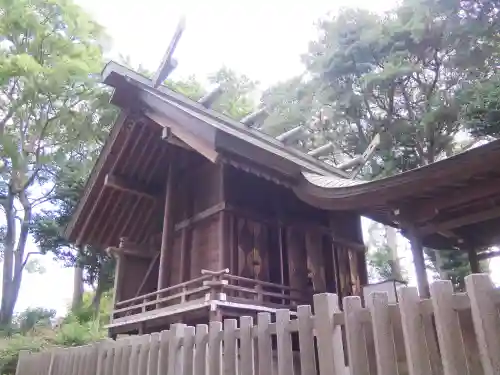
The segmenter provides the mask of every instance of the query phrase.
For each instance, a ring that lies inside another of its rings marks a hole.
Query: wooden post
[[[411,246],[411,250],[415,267],[417,282],[420,298],[429,298],[430,296],[429,284],[428,282],[425,263],[422,243],[421,239],[414,229],[410,228],[408,231],[408,238],[410,242]]]
[[[173,223],[172,210],[174,182],[173,179],[173,158],[170,157],[167,176],[165,197],[164,214],[160,255],[158,285],[158,290],[166,288],[168,285],[168,253],[170,252],[173,241]],[[172,156],[172,152],[170,151],[169,155]]]
[[[479,261],[477,256],[477,252],[475,248],[472,247],[467,249],[469,262],[470,263],[471,273],[475,274],[481,272],[480,267]]]

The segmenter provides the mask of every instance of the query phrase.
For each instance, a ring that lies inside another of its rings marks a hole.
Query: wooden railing
[[[399,305],[389,305],[387,293],[372,293],[364,307],[359,297],[344,297],[341,311],[336,294],[315,294],[313,306],[298,306],[296,317],[287,309],[279,309],[274,315],[264,312],[259,313],[255,325],[252,317],[241,317],[238,322],[233,319],[200,324],[195,327],[174,323],[169,330],[142,336],[132,336],[115,341],[111,340],[89,346],[34,353],[20,352],[17,375],[114,375],[118,374],[215,375],[227,374],[246,375],[377,375],[500,375],[500,291],[495,289],[488,275],[473,275],[466,278],[467,293],[454,293],[451,281],[439,281],[431,284],[431,299],[420,299],[415,288],[409,287],[399,289]]]
[[[283,285],[229,274],[229,269],[217,271],[202,270],[200,277],[147,294],[115,303],[112,319],[143,313],[161,308],[198,300],[218,300],[280,308],[296,306],[299,304],[310,303],[311,299],[302,291]]]

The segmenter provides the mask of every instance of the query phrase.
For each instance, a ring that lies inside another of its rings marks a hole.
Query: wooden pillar
[[[164,215],[163,222],[162,237],[160,253],[158,285],[158,290],[166,288],[168,285],[168,254],[171,250],[173,243],[174,230],[173,225],[173,209],[172,211],[174,182],[173,175],[173,163],[172,152],[169,153],[170,158],[168,168],[165,196]]]
[[[410,242],[414,265],[415,267],[417,282],[420,298],[430,298],[429,283],[427,277],[423,248],[422,242],[420,236],[412,229],[408,229],[408,238]]]
[[[471,273],[475,274],[477,273],[481,273],[480,266],[476,250],[476,249],[472,247],[467,249],[469,262],[470,263]]]

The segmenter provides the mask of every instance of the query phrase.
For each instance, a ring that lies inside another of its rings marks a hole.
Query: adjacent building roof
[[[467,245],[483,247],[498,243],[500,236],[498,229],[500,222],[500,139],[432,164],[393,176],[370,181],[347,181],[336,176],[325,176],[305,172],[301,181],[294,189],[298,196],[310,204],[329,210],[355,210],[378,221],[395,226],[404,227],[406,223],[417,227],[424,238],[424,243],[435,248],[463,247]]]

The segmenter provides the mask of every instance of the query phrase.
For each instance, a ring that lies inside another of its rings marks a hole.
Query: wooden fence
[[[422,375],[440,374],[449,375],[500,375],[500,291],[495,289],[487,275],[471,275],[466,280],[467,293],[453,294],[451,282],[439,281],[431,284],[431,300],[421,300],[415,288],[402,288],[399,292],[399,305],[389,305],[387,295],[383,293],[372,293],[364,308],[359,297],[344,297],[341,311],[338,300],[334,294],[314,295],[314,315],[311,306],[299,306],[296,315],[285,309],[279,310],[272,316],[267,313],[259,314],[255,323],[251,317],[241,317],[238,322],[232,319],[193,327],[175,323],[169,330],[149,335],[129,337],[115,341],[110,340],[93,345],[31,354],[21,352],[16,375],[223,375],[300,375],[348,375],[395,375],[399,374]]]

